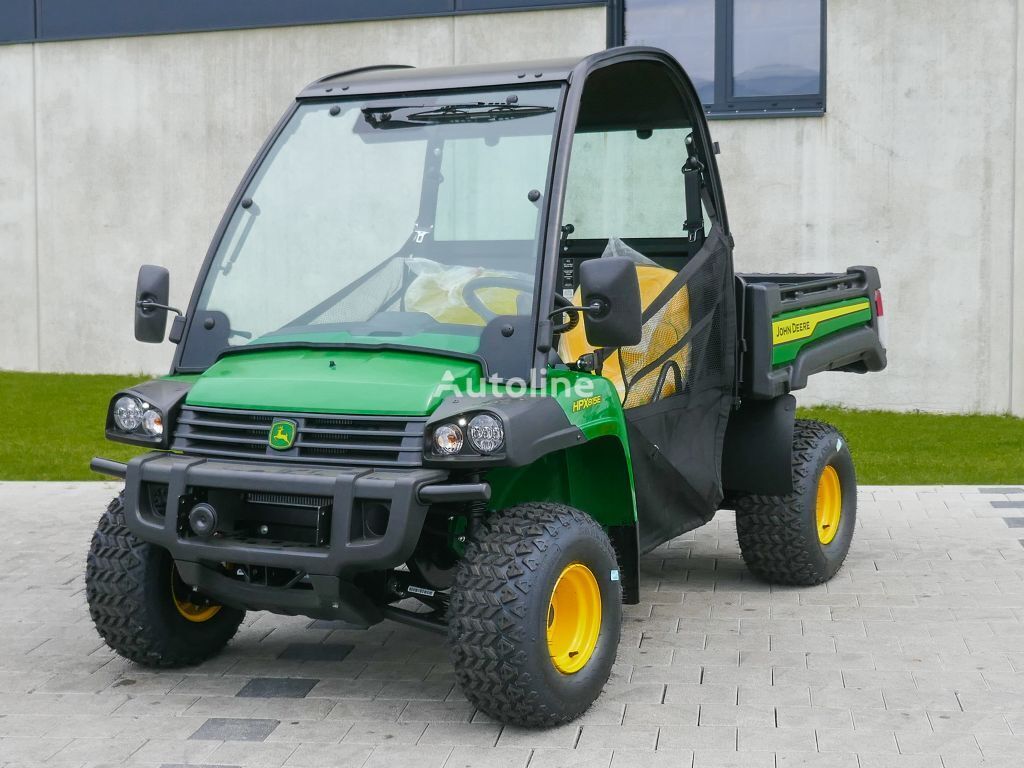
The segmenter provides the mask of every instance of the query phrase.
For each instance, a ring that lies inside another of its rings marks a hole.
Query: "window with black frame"
[[[672,53],[687,70],[710,117],[805,116],[825,113],[825,49],[826,0],[626,0],[624,16],[625,44],[658,46]]]

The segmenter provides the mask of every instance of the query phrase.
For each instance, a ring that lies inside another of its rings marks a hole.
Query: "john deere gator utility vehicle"
[[[170,374],[114,394],[106,420],[107,438],[153,449],[124,464],[95,458],[93,469],[126,480],[100,521],[87,561],[87,593],[92,619],[108,645],[127,659],[158,667],[194,664],[216,653],[235,633],[247,609],[369,624],[388,619],[446,633],[456,677],[470,701],[500,721],[541,727],[567,721],[584,712],[601,692],[616,656],[623,605],[639,602],[639,557],[657,546],[711,520],[720,507],[735,509],[742,556],[756,576],[779,584],[812,585],[832,578],[847,554],[855,526],[856,480],[848,445],[833,426],[795,419],[793,392],[820,371],[874,372],[885,367],[878,274],[871,266],[817,275],[737,275],[716,152],[694,87],[677,62],[661,50],[625,47],[574,60],[445,69],[374,67],[327,76],[302,91],[258,154],[217,230],[186,312],[170,308],[167,270],[149,265],[140,270],[135,308],[136,338],[160,343],[171,312],[170,340],[177,345]]]

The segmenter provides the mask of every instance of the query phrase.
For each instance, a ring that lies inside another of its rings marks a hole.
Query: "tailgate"
[[[882,370],[886,365],[886,352],[880,334],[881,304],[879,275],[875,267],[852,267],[843,274],[737,274],[740,341],[739,348],[740,396],[768,399],[805,387],[809,375],[823,371],[844,371],[862,373]]]

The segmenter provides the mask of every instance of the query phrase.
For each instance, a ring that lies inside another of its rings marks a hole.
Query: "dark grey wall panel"
[[[589,5],[602,5],[605,0],[0,0],[0,42],[21,39],[57,40],[278,26],[362,20],[441,15],[463,12],[477,12]]]
[[[289,0],[176,0],[169,2],[159,0],[36,0],[39,7],[38,38],[42,40],[118,36],[315,23],[413,15],[425,15],[452,12],[453,0]]]
[[[35,9],[33,0],[0,0],[0,43],[24,42],[33,40],[35,33]]]
[[[606,0],[455,0],[455,11],[473,12],[551,8],[573,6],[585,6],[604,5]]]

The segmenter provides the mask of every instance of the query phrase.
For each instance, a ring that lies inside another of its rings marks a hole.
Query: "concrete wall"
[[[1013,301],[1011,313],[1011,326],[1009,332],[1009,343],[1011,350],[1010,386],[1011,412],[1024,416],[1024,78],[1020,77],[1018,68],[1024,60],[1024,10],[1018,2],[1016,18],[1016,52],[1014,84],[1015,88],[1014,157],[1013,222],[1015,235],[1011,267]]]
[[[942,411],[1024,412],[1024,209],[1020,202],[1024,187],[1024,121],[1015,118],[1024,101],[1018,78],[1018,0],[991,0],[982,14],[976,5],[947,0],[911,0],[896,2],[829,3],[828,114],[822,119],[715,121],[711,131],[723,148],[720,164],[724,177],[739,270],[825,271],[857,264],[874,264],[881,268],[890,334],[890,368],[866,377],[839,374],[816,376],[801,401],[837,401],[853,406]]]
[[[37,370],[39,365],[37,264],[36,259],[36,205],[34,71],[31,46],[0,46],[0,181],[0,284],[4,298],[0,303],[0,368]]]
[[[716,121],[711,130],[724,147],[720,158],[737,244],[737,269],[755,271],[826,271],[866,262],[882,268],[891,335],[889,371],[864,377],[836,374],[816,377],[802,401],[836,401],[857,407],[1024,413],[1024,82],[1015,75],[1024,46],[1018,17],[1024,0],[990,0],[984,11],[955,0],[829,3],[828,114],[823,118]],[[147,261],[171,267],[173,301],[183,304],[228,197],[278,115],[301,85],[327,72],[386,59],[423,65],[581,54],[604,47],[604,10],[581,9],[0,47],[0,282],[11,287],[0,307],[0,368],[66,371],[164,371],[172,348],[137,344],[132,338],[130,305],[137,266]]]
[[[137,268],[142,262],[166,265],[172,272],[172,303],[184,306],[214,230],[234,189],[259,146],[296,93],[307,83],[327,73],[368,64],[390,62],[429,66],[587,54],[605,47],[605,12],[600,8],[480,15],[26,45],[0,46],[0,284],[6,288],[0,307],[0,369],[90,372],[167,372],[173,345],[145,345],[133,341],[131,305]]]

